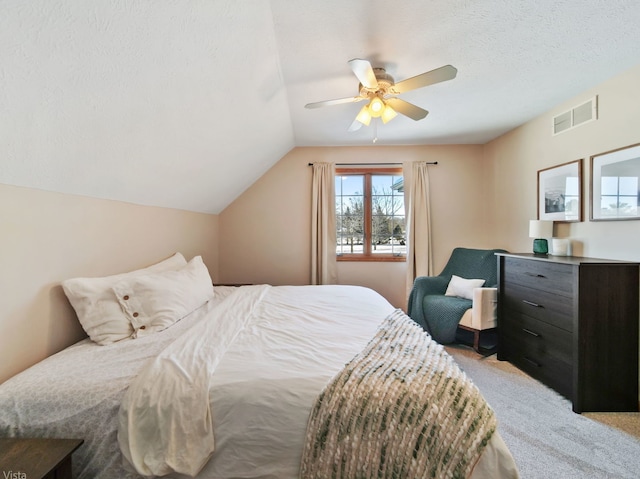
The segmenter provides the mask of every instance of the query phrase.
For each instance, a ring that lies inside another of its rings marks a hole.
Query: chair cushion
[[[472,307],[472,301],[467,299],[457,297],[437,295],[426,295],[423,301],[423,308],[427,330],[436,341],[442,344],[448,344],[455,341],[455,336],[458,324],[465,311]]]

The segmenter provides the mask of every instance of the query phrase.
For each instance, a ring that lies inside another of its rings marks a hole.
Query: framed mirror
[[[634,220],[640,219],[640,144],[635,144],[626,147],[595,155],[591,157],[590,193],[591,198],[590,219],[594,221]]]

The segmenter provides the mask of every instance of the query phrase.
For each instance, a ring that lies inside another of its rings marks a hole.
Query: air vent
[[[586,102],[574,107],[570,110],[562,113],[553,118],[553,134],[555,135],[571,129],[583,124],[597,119],[597,96],[595,96]]]

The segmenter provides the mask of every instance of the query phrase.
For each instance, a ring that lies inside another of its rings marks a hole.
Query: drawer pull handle
[[[526,328],[522,328],[522,330],[526,333],[531,335],[535,337],[539,337],[541,336],[540,334],[530,330]]]
[[[531,273],[532,272],[527,272],[526,274],[533,277],[540,278],[546,278],[546,276],[541,274]]]
[[[529,305],[534,307],[541,308],[542,306],[536,303],[526,300],[522,300],[522,302]]]
[[[524,361],[525,360],[536,367],[541,367],[541,364],[531,359],[526,356],[523,356]]]

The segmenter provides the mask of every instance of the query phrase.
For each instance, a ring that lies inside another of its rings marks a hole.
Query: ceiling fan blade
[[[305,104],[305,108],[310,109],[334,105],[348,103],[358,102],[367,99],[362,97],[359,96],[355,97],[350,97],[323,101]]]
[[[369,89],[376,90],[378,87],[378,82],[372,67],[369,61],[355,58],[348,62],[354,73],[362,85]]]
[[[429,112],[417,106],[405,101],[399,98],[394,97],[383,100],[396,111],[401,114],[406,116],[416,121],[420,120],[426,117]]]
[[[457,69],[451,65],[447,65],[442,67],[435,69],[399,82],[389,89],[390,93],[398,94],[424,87],[437,83],[453,79],[457,76]]]
[[[356,119],[350,126],[347,131],[352,132],[359,130],[363,125],[361,122]]]

